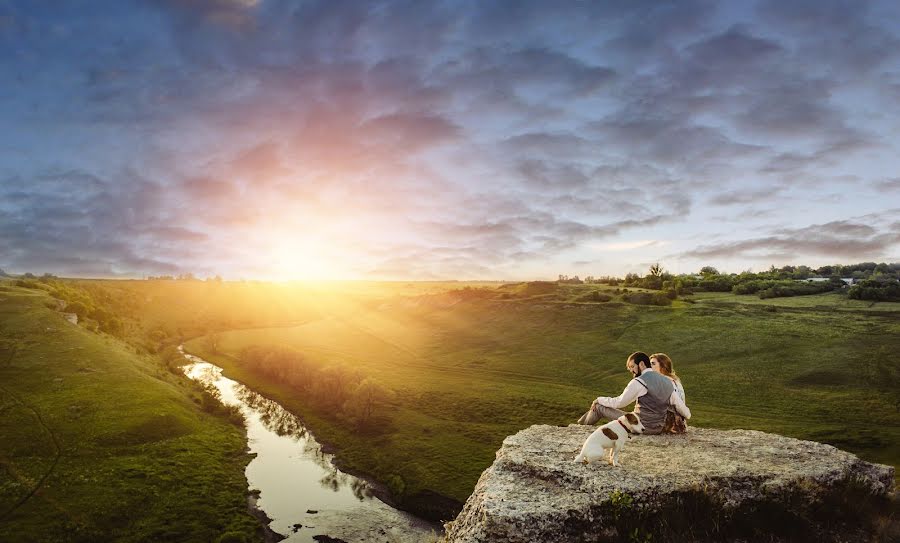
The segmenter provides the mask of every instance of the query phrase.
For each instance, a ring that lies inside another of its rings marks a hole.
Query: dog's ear
[[[629,423],[633,425],[637,425],[639,423],[639,419],[638,416],[633,413],[627,413],[625,416]]]
[[[612,440],[616,440],[619,436],[616,432],[609,428],[603,428],[602,431],[605,436]]]

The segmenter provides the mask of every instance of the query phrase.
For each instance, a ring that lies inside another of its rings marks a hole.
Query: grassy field
[[[222,365],[228,374],[301,414],[319,439],[336,447],[341,464],[386,482],[405,504],[423,514],[446,518],[468,495],[506,436],[533,424],[572,424],[597,395],[617,395],[628,381],[624,359],[633,350],[668,352],[684,382],[695,425],[723,428],[751,428],[834,444],[868,459],[898,466],[900,455],[900,304],[859,302],[838,294],[770,299],[709,292],[674,301],[671,306],[642,306],[623,302],[624,289],[590,285],[467,283],[319,283],[281,284],[180,281],[75,281],[64,282],[123,319],[121,340],[66,323],[44,291],[0,286],[0,426],[4,439],[0,441],[0,540],[53,539],[142,539],[213,540],[229,529],[252,535],[255,521],[246,514],[243,443],[237,428],[196,408],[196,392],[161,367],[151,354],[187,340],[187,349]],[[397,394],[380,412],[377,427],[360,431],[345,417],[322,411],[295,387],[249,370],[238,359],[244,347],[291,346],[317,367],[344,365],[377,379]]]
[[[670,307],[640,306],[616,302],[578,302],[598,287],[583,285],[493,287],[491,292],[469,295],[392,291],[360,297],[334,295],[340,303],[316,306],[321,317],[297,326],[235,330],[221,334],[217,354],[202,337],[188,343],[188,349],[222,364],[230,375],[282,401],[289,408],[303,415],[320,438],[338,446],[341,462],[385,481],[400,476],[408,496],[427,489],[463,501],[505,437],[532,424],[567,424],[575,421],[597,395],[617,395],[628,381],[624,360],[631,351],[668,352],[684,382],[695,425],[722,428],[749,428],[831,443],[874,461],[900,466],[900,317],[900,304],[856,302],[831,294],[760,301],[756,296],[700,295],[689,301],[677,301]],[[398,393],[382,429],[366,437],[314,410],[289,386],[247,372],[236,359],[242,348],[254,345],[293,346],[319,365],[347,364],[375,377]],[[601,290],[616,297],[614,288]]]
[[[243,472],[248,460],[242,428],[203,411],[196,405],[197,391],[121,341],[90,332],[65,320],[55,309],[56,303],[44,292],[13,287],[0,283],[0,541],[183,541],[212,542],[229,533],[255,542],[259,523],[247,512],[247,484]]]

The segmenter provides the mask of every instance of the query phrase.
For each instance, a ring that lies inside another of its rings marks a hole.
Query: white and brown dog
[[[618,454],[624,447],[625,442],[631,434],[639,434],[643,432],[644,427],[635,413],[628,413],[598,428],[585,440],[580,453],[576,457],[574,461],[587,463],[605,457],[608,449],[608,463],[614,466],[618,466]]]

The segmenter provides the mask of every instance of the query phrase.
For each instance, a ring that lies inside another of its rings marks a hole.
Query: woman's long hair
[[[680,381],[680,379],[674,371],[671,358],[667,355],[663,353],[657,353],[650,356],[651,359],[656,358],[659,364],[660,372],[661,373],[677,381]]]

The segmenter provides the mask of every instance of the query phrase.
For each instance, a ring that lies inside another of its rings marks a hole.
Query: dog
[[[644,431],[644,427],[640,421],[639,416],[633,413],[628,413],[596,429],[585,441],[579,454],[575,457],[574,461],[586,463],[599,459],[607,455],[606,451],[608,450],[608,464],[618,467],[618,453],[624,448],[625,442],[632,434],[640,434]]]

